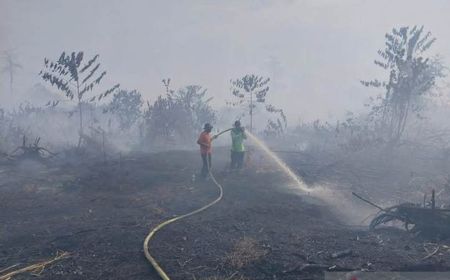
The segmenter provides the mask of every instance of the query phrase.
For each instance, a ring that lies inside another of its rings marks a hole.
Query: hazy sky
[[[0,0],[0,50],[15,49],[18,59],[25,67],[17,76],[17,87],[23,91],[39,81],[37,74],[43,66],[43,57],[57,58],[62,51],[84,50],[87,55],[99,53],[101,61],[108,74],[104,81],[109,84],[120,82],[123,88],[137,89],[150,101],[163,92],[161,78],[172,77],[174,89],[191,83],[205,86],[214,97],[216,105],[222,105],[229,96],[229,80],[246,73],[258,73],[273,78],[269,101],[287,111],[291,124],[299,119],[338,117],[348,110],[361,110],[370,92],[359,84],[359,80],[371,78],[380,73],[373,63],[378,49],[383,47],[385,33],[397,26],[423,24],[438,39],[431,52],[443,54],[446,64],[450,65],[450,1],[444,0],[415,1],[375,0],[312,0],[308,1],[260,0],[212,1],[89,0]],[[8,77],[2,74],[1,87],[4,97]]]

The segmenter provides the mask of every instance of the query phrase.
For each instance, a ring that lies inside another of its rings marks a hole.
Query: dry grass
[[[38,186],[34,184],[28,184],[24,185],[24,191],[28,194],[36,194],[39,190]]]
[[[226,262],[230,264],[234,268],[239,269],[248,265],[249,264],[258,260],[267,254],[268,252],[267,250],[261,247],[255,239],[247,237],[244,237],[236,242],[233,249],[231,253],[226,256]]]
[[[165,210],[158,206],[155,206],[151,208],[153,212],[154,212],[159,215],[161,215],[165,213]]]

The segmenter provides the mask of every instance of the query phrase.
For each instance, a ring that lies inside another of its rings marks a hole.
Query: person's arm
[[[210,145],[206,143],[202,142],[199,140],[198,139],[197,144],[198,144],[205,147],[209,148]]]
[[[211,147],[210,146],[205,140],[204,137],[201,136],[198,140],[197,143],[198,144],[207,148]]]
[[[242,133],[242,137],[243,139],[247,139],[246,133],[244,128],[242,127],[241,129]]]

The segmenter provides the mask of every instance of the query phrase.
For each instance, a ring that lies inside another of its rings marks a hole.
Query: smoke
[[[284,109],[291,123],[300,118],[307,121],[319,118],[339,118],[347,111],[361,111],[370,93],[361,91],[358,80],[378,75],[372,64],[375,53],[383,44],[384,34],[395,26],[409,24],[423,24],[437,36],[436,51],[448,58],[450,48],[447,12],[449,3],[441,1],[387,1],[365,2],[349,0],[336,3],[329,1],[227,1],[223,3],[208,1],[175,3],[166,1],[134,1],[130,4],[125,4],[121,1],[72,1],[57,2],[48,0],[40,1],[19,1],[3,0],[0,5],[0,50],[16,49],[17,60],[24,68],[17,70],[15,81],[16,94],[27,91],[35,84],[41,82],[37,74],[43,66],[43,57],[56,57],[63,51],[83,50],[88,54],[101,54],[102,64],[112,82],[119,82],[124,88],[140,90],[145,100],[154,101],[161,92],[161,78],[172,77],[176,88],[189,84],[200,84],[214,94],[213,106],[220,107],[229,96],[229,79],[248,73],[256,73],[271,77],[273,82],[268,98],[269,103]],[[1,73],[0,101],[4,104],[13,98],[8,89],[9,78],[6,73]],[[36,106],[47,101],[37,100]]]
[[[110,84],[121,83],[123,88],[136,89],[142,94],[143,104],[133,125],[121,125],[115,114],[103,112],[112,99],[106,99],[94,104],[83,104],[85,127],[82,146],[93,153],[105,152],[109,155],[121,152],[196,148],[195,139],[202,128],[202,123],[187,123],[189,115],[179,115],[163,103],[160,107],[167,114],[153,122],[148,119],[155,111],[155,101],[166,93],[161,83],[162,78],[172,77],[171,88],[176,90],[189,85],[199,85],[208,90],[208,99],[217,116],[214,130],[228,129],[236,119],[242,118],[244,126],[249,122],[240,109],[226,107],[226,101],[231,98],[230,79],[254,73],[271,79],[266,102],[284,110],[290,127],[282,134],[261,139],[248,135],[287,176],[302,195],[318,198],[355,222],[361,220],[372,211],[353,200],[349,191],[363,191],[378,202],[388,205],[396,202],[393,197],[417,201],[417,196],[402,195],[419,192],[424,186],[409,186],[412,177],[447,177],[450,164],[449,89],[446,78],[432,98],[440,95],[440,104],[431,103],[423,113],[408,124],[402,139],[394,145],[376,133],[377,124],[369,121],[372,116],[365,106],[369,98],[386,93],[381,89],[365,89],[358,82],[362,79],[386,76],[386,72],[374,67],[373,62],[379,48],[384,48],[384,34],[401,25],[423,24],[437,39],[432,51],[443,55],[443,64],[450,65],[450,32],[447,13],[450,3],[443,1],[362,1],[350,0],[337,3],[325,1],[229,1],[218,3],[214,1],[135,1],[126,4],[122,1],[19,1],[5,0],[0,3],[0,52],[14,49],[14,61],[22,66],[14,71],[2,71],[0,78],[0,101],[2,111],[0,125],[0,151],[8,153],[20,145],[23,135],[28,139],[42,138],[41,145],[56,152],[76,147],[80,135],[76,103],[69,100],[57,89],[43,83],[38,74],[44,65],[44,57],[57,58],[61,52],[84,51],[88,56],[99,53]],[[262,111],[255,111],[255,131],[264,130],[268,117]],[[271,147],[282,147],[293,155],[276,155]],[[215,145],[229,145],[229,139],[219,138]],[[445,179],[435,186],[445,190]],[[11,72],[13,76],[13,92],[10,88]],[[171,126],[163,122],[171,116]],[[6,66],[1,56],[0,69]],[[410,117],[420,112],[411,110]]]

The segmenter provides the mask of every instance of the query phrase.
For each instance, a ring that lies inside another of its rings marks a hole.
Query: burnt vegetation
[[[213,171],[226,190],[224,199],[211,210],[170,227],[151,244],[158,258],[174,279],[321,279],[323,271],[359,271],[436,270],[449,271],[450,243],[450,129],[450,105],[444,101],[450,90],[445,86],[448,70],[441,57],[432,51],[437,39],[422,26],[394,28],[385,35],[385,45],[376,53],[375,67],[380,68],[382,77],[356,82],[361,91],[371,90],[372,96],[360,112],[348,112],[340,118],[308,121],[292,120],[279,103],[278,94],[272,87],[273,78],[259,73],[250,73],[230,80],[226,101],[217,99],[215,93],[195,81],[178,86],[177,79],[163,78],[159,93],[122,88],[118,82],[110,80],[105,69],[110,62],[100,63],[100,55],[86,56],[84,52],[64,52],[55,60],[45,58],[40,76],[42,84],[32,86],[32,93],[40,96],[39,101],[23,103],[11,109],[0,109],[0,175],[3,183],[0,187],[0,215],[4,224],[0,231],[0,276],[16,264],[44,259],[62,250],[72,253],[62,263],[42,270],[42,279],[157,279],[142,256],[141,242],[150,228],[169,218],[191,211],[216,196],[210,180],[200,181],[197,176],[200,160],[195,142],[205,123],[212,123],[214,135],[229,128],[238,119],[246,129],[260,138],[311,188],[311,196],[298,192],[280,170],[253,142],[246,140],[247,165],[242,173],[231,172],[228,167],[230,139],[227,133],[213,141]],[[14,54],[8,52],[3,55],[2,71],[6,73],[10,92],[14,92],[15,74],[23,68]],[[352,192],[363,198],[363,202],[353,197]]]

